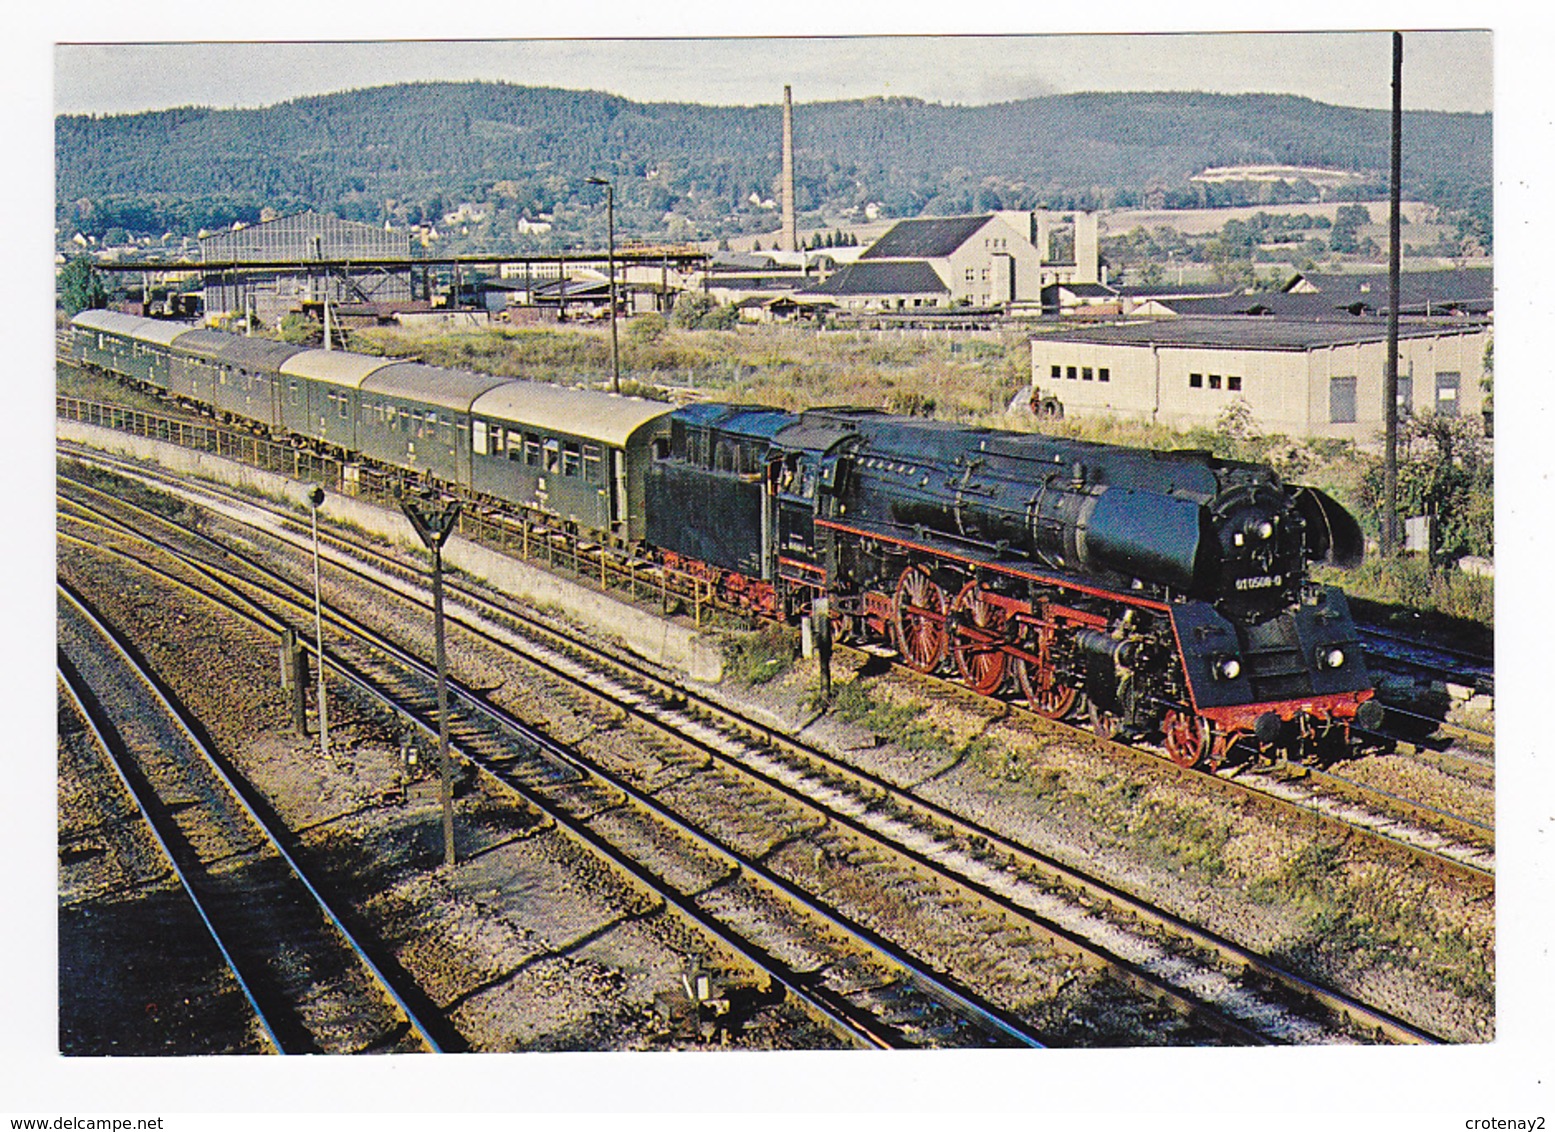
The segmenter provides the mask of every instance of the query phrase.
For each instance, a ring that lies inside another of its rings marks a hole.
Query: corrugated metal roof
[[[309,349],[294,355],[281,364],[280,373],[287,375],[355,389],[372,373],[396,362],[394,358],[362,355],[339,350]]]
[[[860,261],[892,258],[943,258],[951,255],[958,249],[992,218],[988,213],[984,215],[904,220],[896,224],[860,255]]]
[[[1031,342],[1078,342],[1108,345],[1151,345],[1245,349],[1300,350],[1387,340],[1386,320],[1359,322],[1299,322],[1266,317],[1230,316],[1216,319],[1161,319],[1144,322],[1090,327],[1034,336]],[[1485,329],[1485,324],[1441,321],[1405,323],[1398,328],[1401,339],[1465,333]]]
[[[840,268],[824,282],[808,289],[805,294],[847,295],[948,294],[948,287],[929,264],[921,260],[860,262]]]
[[[486,391],[503,382],[501,378],[410,362],[400,362],[383,367],[369,375],[360,385],[362,391],[403,398],[462,412],[468,411],[473,401]]]
[[[643,425],[668,415],[671,409],[664,403],[536,382],[508,381],[479,395],[471,407],[473,412],[481,416],[599,441],[610,446],[622,446]]]

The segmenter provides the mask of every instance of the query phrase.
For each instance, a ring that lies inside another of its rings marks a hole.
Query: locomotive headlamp
[[[1241,675],[1242,667],[1239,659],[1235,657],[1223,657],[1216,660],[1212,666],[1216,677],[1223,680],[1235,680]]]
[[[1324,667],[1332,669],[1337,669],[1343,666],[1347,659],[1344,650],[1338,647],[1319,649],[1318,658],[1319,664]]]
[[[1265,541],[1271,538],[1274,533],[1274,527],[1272,521],[1264,520],[1255,527],[1255,532],[1258,538]]]

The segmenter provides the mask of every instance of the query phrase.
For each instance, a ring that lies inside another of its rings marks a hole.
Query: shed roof
[[[486,391],[475,400],[471,408],[474,413],[488,418],[594,440],[613,447],[623,446],[640,427],[670,413],[670,406],[664,403],[589,390],[528,381],[507,381]]]
[[[1229,316],[1224,318],[1162,319],[1116,325],[1094,326],[1034,336],[1031,342],[1077,342],[1104,345],[1152,345],[1257,350],[1301,350],[1387,340],[1386,320],[1341,322],[1303,322],[1264,317]],[[1399,338],[1418,338],[1459,334],[1485,329],[1482,323],[1422,320],[1399,326]]]
[[[360,387],[363,391],[415,401],[465,413],[481,394],[501,383],[503,379],[492,376],[442,368],[414,362],[396,362],[375,370],[361,382]]]
[[[990,213],[985,215],[916,219],[900,221],[860,254],[860,261],[892,258],[943,258],[951,255],[993,218]]]
[[[396,362],[396,358],[362,355],[340,350],[309,349],[293,355],[281,364],[280,372],[287,375],[352,388],[359,388],[367,376]]]
[[[808,289],[807,294],[846,295],[946,294],[949,289],[931,265],[922,260],[902,260],[904,261],[859,262],[840,268],[826,280]]]

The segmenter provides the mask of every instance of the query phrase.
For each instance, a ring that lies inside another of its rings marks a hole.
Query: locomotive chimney
[[[782,181],[781,192],[782,226],[778,248],[785,251],[796,251],[798,247],[794,194],[793,138],[791,88],[785,84],[784,91],[782,130]]]

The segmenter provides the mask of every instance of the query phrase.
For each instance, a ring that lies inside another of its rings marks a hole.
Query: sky
[[[54,50],[56,112],[111,114],[185,106],[256,107],[309,95],[410,81],[477,79],[606,91],[644,102],[683,101],[725,105],[777,103],[789,83],[797,103],[880,96],[910,96],[943,103],[976,104],[1091,90],[1203,90],[1221,93],[1270,92],[1297,94],[1338,105],[1380,108],[1390,106],[1391,44],[1388,32],[1039,35],[842,36],[802,38],[556,39],[484,41],[61,43]],[[1405,108],[1482,112],[1493,108],[1491,31],[1419,32],[1405,33]]]

